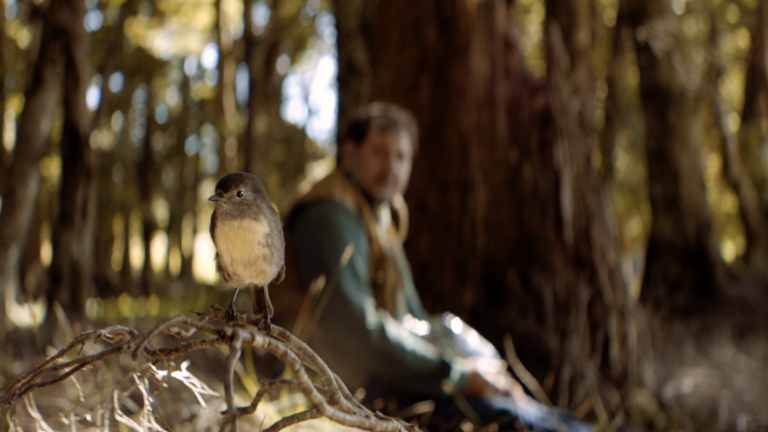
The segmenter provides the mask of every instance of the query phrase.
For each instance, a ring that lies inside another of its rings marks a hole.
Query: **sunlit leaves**
[[[546,14],[545,3],[543,0],[519,0],[514,3],[515,11],[514,15],[517,20],[517,27],[521,34],[520,40],[522,47],[524,57],[533,74],[538,77],[543,76],[546,71],[546,63],[544,53],[544,38],[543,25]]]
[[[5,30],[7,35],[15,41],[19,49],[26,50],[33,38],[33,34],[31,29],[19,20],[15,19],[6,24]]]
[[[141,14],[128,18],[125,23],[124,30],[127,38],[136,46],[144,47],[158,57],[165,59],[169,59],[174,56],[185,56],[191,54],[199,54],[203,48],[210,40],[210,33],[216,23],[217,16],[214,1],[198,0],[185,1],[177,0],[161,0],[156,3],[157,11],[151,15]]]
[[[169,25],[175,26],[179,25],[183,28],[190,32],[204,34],[212,30],[216,24],[217,13],[214,0],[157,0],[156,5],[157,9],[165,13]]]

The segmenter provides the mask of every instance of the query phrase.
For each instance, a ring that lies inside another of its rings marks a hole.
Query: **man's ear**
[[[340,168],[346,172],[349,172],[352,168],[358,147],[352,140],[345,140],[341,145],[339,150],[340,154]]]

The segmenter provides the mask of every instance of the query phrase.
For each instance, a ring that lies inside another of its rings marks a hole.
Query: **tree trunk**
[[[685,59],[673,42],[678,37],[679,23],[668,4],[660,0],[650,1],[632,0],[628,4],[635,34],[638,67],[640,71],[640,94],[645,118],[649,189],[649,193],[653,222],[648,243],[647,256],[641,298],[645,303],[664,310],[683,310],[694,307],[717,292],[723,267],[714,235],[711,211],[706,199],[700,150],[697,143],[701,140],[703,106],[708,95],[702,95],[694,81],[702,79],[703,73],[684,61],[673,64],[672,58]]]
[[[82,18],[78,19],[76,13],[64,1],[51,3],[45,14],[42,39],[39,54],[25,92],[25,106],[18,119],[16,146],[14,150],[13,161],[3,188],[3,210],[0,215],[0,286],[3,292],[2,306],[7,298],[15,298],[19,285],[18,267],[23,248],[27,239],[40,185],[39,161],[48,149],[54,113],[60,102],[64,72],[67,30],[73,21],[81,26]],[[0,309],[0,319],[4,318],[5,308],[3,305]]]
[[[183,222],[185,215],[189,213],[194,215],[197,196],[197,170],[193,159],[187,156],[184,149],[185,141],[189,135],[193,109],[197,103],[190,97],[190,80],[184,75],[180,90],[183,100],[182,112],[175,121],[178,132],[172,158],[174,170],[176,175],[169,198],[169,202],[171,209],[168,230],[170,249],[177,248],[180,253],[180,270],[177,279],[182,281],[183,285],[195,284],[191,264],[192,264],[191,253],[185,253],[185,244],[183,244]],[[171,265],[170,255],[167,265]]]
[[[601,170],[604,184],[609,185],[614,177],[613,155],[615,144],[624,122],[622,117],[627,110],[619,96],[621,83],[628,70],[627,52],[633,49],[632,40],[632,34],[628,20],[626,9],[620,5],[612,37],[612,52],[607,64],[608,68],[606,82],[608,92],[605,101],[604,113],[605,117],[604,126],[600,134]]]
[[[710,92],[711,104],[715,123],[720,136],[720,152],[723,162],[723,176],[725,180],[733,189],[739,200],[739,213],[746,232],[747,247],[744,260],[751,267],[757,269],[762,268],[768,259],[768,229],[766,217],[760,198],[758,189],[747,171],[742,159],[741,138],[738,134],[730,130],[729,119],[725,101],[718,87],[718,82],[725,72],[725,67],[722,62],[717,47],[721,34],[717,24],[717,17],[713,15],[709,50],[713,53],[706,89]],[[752,49],[749,68],[753,70],[755,65],[759,60],[759,52]]]
[[[387,100],[412,109],[419,123],[420,143],[407,198],[411,206],[411,234],[406,246],[417,284],[429,311],[450,310],[465,317],[498,346],[504,333],[512,333],[523,361],[539,379],[550,372],[559,375],[559,404],[575,407],[608,382],[625,391],[637,381],[637,357],[632,310],[618,268],[617,250],[610,232],[599,177],[589,161],[596,140],[592,131],[589,8],[586,2],[557,3],[566,11],[551,18],[548,36],[548,74],[546,84],[536,82],[527,72],[504,2],[491,0],[475,2],[395,0],[375,3],[375,11],[338,14],[340,71],[339,75],[341,112],[374,100]],[[345,23],[344,19],[373,20],[372,31],[344,33],[342,29],[361,28],[361,23]],[[573,21],[564,38],[558,23],[578,10],[584,21]],[[370,78],[364,76],[366,69],[347,59],[372,59]],[[343,39],[363,36],[371,39],[360,41]],[[368,82],[371,87],[358,89],[358,83]],[[369,48],[369,52],[347,52]]]
[[[751,33],[752,46],[745,80],[744,105],[741,114],[741,125],[738,134],[728,135],[728,131],[722,125],[724,167],[735,166],[726,172],[726,177],[734,188],[738,195],[747,238],[746,258],[751,270],[764,271],[768,253],[768,229],[765,224],[768,217],[768,177],[763,155],[766,147],[765,119],[768,112],[768,43],[768,6],[763,2],[759,2],[757,8],[758,13],[757,24]],[[713,87],[717,103],[722,103],[715,81]],[[724,110],[720,108],[719,113]]]
[[[152,146],[152,137],[158,126],[154,116],[155,89],[151,81],[148,86],[147,109],[147,115],[146,119],[147,129],[142,143],[141,158],[137,166],[136,178],[140,200],[142,219],[142,235],[144,242],[144,262],[141,273],[141,295],[149,295],[155,292],[155,286],[156,282],[154,272],[151,263],[151,241],[157,226],[152,209],[155,188],[159,186],[158,164]]]
[[[4,186],[8,169],[6,158],[8,155],[4,144],[5,116],[5,104],[0,112],[0,141],[0,191],[2,191]],[[0,76],[5,77],[9,70],[10,57],[8,46],[9,42],[5,32],[5,25],[6,19],[0,19]],[[0,100],[6,101],[6,86],[4,82],[0,89]],[[0,306],[2,306],[2,301],[0,301]]]
[[[264,175],[266,168],[266,153],[259,129],[259,118],[266,115],[265,111],[259,100],[259,89],[265,85],[265,69],[273,64],[268,61],[261,62],[257,53],[260,46],[258,38],[253,32],[253,26],[251,10],[254,4],[254,0],[247,0],[244,3],[244,18],[245,61],[249,71],[248,120],[247,127],[242,138],[245,158],[245,171],[260,177]]]
[[[334,14],[336,18],[338,57],[339,70],[338,75],[339,88],[338,123],[337,133],[340,135],[344,126],[355,111],[363,107],[371,101],[372,85],[372,49],[370,45],[372,41],[374,4],[371,0],[332,0]]]
[[[237,138],[239,120],[235,92],[235,82],[237,62],[234,49],[234,40],[222,7],[222,0],[216,0],[218,22],[217,29],[217,42],[219,46],[219,61],[218,65],[219,77],[218,88],[219,116],[218,127],[220,136],[219,155],[220,159],[219,174],[222,176],[237,169],[237,162],[236,153],[230,157],[227,149],[237,148]]]
[[[51,270],[51,290],[48,304],[58,300],[71,320],[78,321],[84,318],[85,299],[93,292],[93,262],[95,219],[96,215],[92,152],[89,142],[90,120],[85,99],[86,90],[90,80],[90,70],[88,37],[82,24],[85,13],[85,3],[76,0],[62,1],[70,14],[63,36],[64,40],[65,71],[64,84],[64,118],[63,131],[60,147],[62,162],[62,171],[60,193],[60,211],[53,232],[53,248],[54,254]]]

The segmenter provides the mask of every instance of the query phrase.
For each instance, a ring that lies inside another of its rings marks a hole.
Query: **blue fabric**
[[[541,405],[541,409],[546,411],[547,416],[536,416],[516,415],[507,410],[499,408],[488,402],[478,399],[466,400],[484,427],[493,422],[497,423],[500,432],[519,431],[526,431],[530,430],[542,432],[594,432],[594,426],[582,421],[575,419],[568,413]],[[465,419],[465,415],[459,408],[452,399],[437,400],[428,428],[431,432],[450,431],[460,432],[460,423]],[[558,429],[558,425],[564,426],[566,430]]]

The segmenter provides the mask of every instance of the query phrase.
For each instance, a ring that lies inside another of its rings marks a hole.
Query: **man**
[[[430,399],[437,401],[434,417],[462,414],[446,393],[446,386],[457,389],[468,399],[484,424],[494,420],[502,413],[483,402],[497,395],[509,395],[512,387],[504,379],[502,362],[479,358],[461,362],[452,361],[437,347],[408,330],[407,323],[429,319],[417,294],[403,247],[408,225],[408,213],[402,195],[406,190],[417,145],[416,124],[410,113],[390,104],[374,103],[352,120],[340,138],[337,169],[300,198],[287,213],[286,222],[288,249],[293,254],[288,271],[298,271],[303,287],[322,275],[326,276],[326,301],[318,301],[313,312],[302,314],[300,320],[310,320],[309,343],[353,391],[364,387],[368,400],[383,397],[408,402]]]

